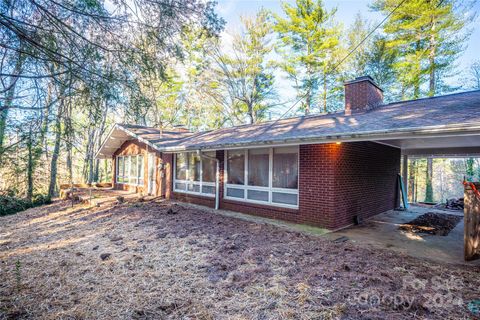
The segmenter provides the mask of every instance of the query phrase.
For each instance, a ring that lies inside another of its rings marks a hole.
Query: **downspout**
[[[219,161],[216,157],[216,182],[215,186],[216,190],[215,201],[215,210],[218,210],[219,208],[219,187],[220,183],[219,182],[220,178],[219,171]]]

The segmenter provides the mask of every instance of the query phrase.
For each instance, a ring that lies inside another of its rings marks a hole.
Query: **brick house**
[[[342,228],[362,219],[393,209],[399,205],[398,175],[401,171],[402,157],[405,172],[407,157],[429,154],[480,154],[480,91],[475,91],[438,97],[384,104],[382,91],[370,77],[361,77],[345,84],[345,112],[332,113],[292,118],[195,133],[179,127],[165,130],[135,125],[116,124],[97,153],[97,158],[112,158],[114,170],[113,184],[116,189],[131,190],[197,204],[332,229]]]

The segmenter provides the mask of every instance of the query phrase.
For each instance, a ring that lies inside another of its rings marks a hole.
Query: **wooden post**
[[[403,182],[405,190],[405,192],[408,196],[408,155],[403,155],[403,159],[402,166],[403,166],[402,173]]]
[[[475,260],[480,258],[480,196],[476,194],[469,183],[465,186],[464,197],[464,251],[465,261]],[[480,183],[475,183],[476,189],[480,191]]]

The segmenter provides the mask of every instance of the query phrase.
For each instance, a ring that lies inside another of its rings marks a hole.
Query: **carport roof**
[[[265,122],[252,125],[244,125],[197,133],[174,133],[170,136],[162,137],[158,135],[158,130],[146,127],[126,125],[116,125],[120,128],[146,140],[159,151],[170,152],[186,150],[207,150],[235,148],[249,146],[318,143],[346,141],[374,141],[387,143],[392,140],[392,145],[402,148],[398,141],[408,138],[468,136],[480,135],[480,91],[467,92],[414,100],[393,103],[382,105],[372,110],[347,116],[342,112],[291,118]]]

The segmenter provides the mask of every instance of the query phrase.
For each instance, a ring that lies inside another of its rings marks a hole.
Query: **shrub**
[[[8,193],[0,194],[0,216],[12,214],[25,210],[29,208],[46,204],[51,203],[51,201],[46,195],[38,194],[33,197],[32,202],[26,199],[13,196]]]
[[[32,201],[33,206],[37,206],[46,204],[50,204],[52,202],[48,195],[42,194],[37,194],[33,196]]]

